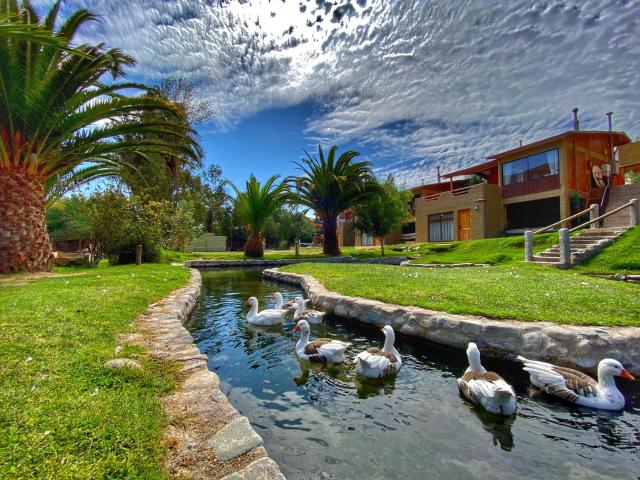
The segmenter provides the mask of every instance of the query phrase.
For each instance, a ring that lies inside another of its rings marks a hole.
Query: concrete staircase
[[[640,199],[640,184],[636,184],[632,185],[619,185],[612,188],[609,202],[605,211],[611,211],[629,202],[632,198],[636,198]],[[630,214],[628,209],[625,209],[603,220],[604,224],[603,225],[604,228],[615,228],[628,227],[629,225]]]
[[[616,240],[628,227],[629,222],[627,209],[622,212],[627,213],[627,219],[624,227],[616,227],[592,229],[587,229],[580,231],[580,233],[571,237],[570,245],[571,249],[571,265],[576,265],[593,255]],[[557,266],[565,266],[560,261],[560,257],[559,244],[554,246],[533,256],[532,261],[539,263]]]

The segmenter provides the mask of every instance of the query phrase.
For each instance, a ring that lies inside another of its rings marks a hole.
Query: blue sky
[[[435,178],[436,164],[447,172],[481,161],[490,154],[560,132],[571,126],[571,108],[580,107],[581,125],[586,129],[606,129],[606,112],[614,110],[614,126],[637,138],[640,133],[640,41],[640,0],[563,0],[494,2],[486,0],[170,0],[66,0],[65,13],[84,6],[101,16],[101,21],[82,31],[82,40],[120,48],[136,57],[138,64],[128,72],[130,78],[156,85],[168,73],[186,77],[197,86],[199,96],[213,104],[215,113],[209,122],[199,126],[208,161],[217,163],[234,182],[243,182],[251,171],[263,179],[272,174],[288,175],[294,172],[290,161],[300,159],[304,148],[315,148],[318,143],[356,149],[372,162],[379,177],[392,173],[409,187]],[[52,0],[35,0],[36,6],[46,8]]]

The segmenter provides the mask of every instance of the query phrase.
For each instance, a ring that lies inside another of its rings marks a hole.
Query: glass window
[[[429,234],[429,242],[453,241],[454,237],[454,224],[453,219],[454,217],[453,212],[448,212],[444,213],[434,214],[428,216]]]
[[[558,148],[502,164],[502,169],[503,185],[507,185],[532,181],[540,180],[550,176],[558,175],[559,171],[559,161]]]

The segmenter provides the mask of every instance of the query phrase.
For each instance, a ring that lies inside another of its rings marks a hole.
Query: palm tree
[[[292,176],[287,179],[292,189],[296,191],[295,201],[314,210],[321,219],[324,239],[323,244],[323,253],[330,255],[340,255],[340,249],[337,234],[337,218],[340,213],[365,202],[371,194],[378,191],[379,187],[371,170],[370,163],[365,161],[356,162],[352,161],[360,153],[353,151],[346,151],[336,160],[337,146],[333,145],[325,159],[322,148],[318,146],[318,158],[313,157],[307,153],[307,159],[302,160],[302,163],[295,162],[304,175],[296,177]]]
[[[269,178],[263,186],[252,173],[246,184],[246,189],[243,193],[232,182],[226,181],[236,192],[235,207],[240,217],[246,225],[249,235],[244,248],[245,256],[258,258],[264,256],[264,239],[263,235],[267,220],[273,213],[289,199],[289,192],[287,184],[283,182],[276,184],[279,176],[275,175]]]
[[[165,100],[148,94],[148,89],[143,85],[117,80],[124,75],[124,68],[135,63],[131,57],[116,49],[105,49],[102,44],[71,46],[79,27],[97,18],[84,8],[72,14],[55,29],[61,0],[55,2],[45,18],[41,19],[28,0],[19,5],[17,0],[0,0],[1,25],[17,25],[0,36],[0,226],[0,273],[42,269],[48,266],[51,254],[44,218],[45,208],[44,184],[52,177],[67,176],[88,163],[117,165],[123,153],[136,149],[151,155],[176,154],[198,156],[198,146],[193,144],[176,108]],[[179,142],[168,142],[158,138],[164,134],[185,139]],[[132,97],[123,94],[128,88],[142,91],[143,95]],[[167,114],[149,117],[146,112],[163,112]],[[107,85],[102,81],[108,74],[114,80]],[[127,139],[131,135],[140,135],[135,141]]]

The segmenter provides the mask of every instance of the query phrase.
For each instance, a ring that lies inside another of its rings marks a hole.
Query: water
[[[528,380],[516,366],[484,359],[485,367],[500,372],[517,390],[519,408],[515,419],[502,419],[476,410],[459,395],[456,380],[467,366],[464,352],[432,345],[418,339],[398,335],[396,346],[403,356],[403,367],[394,380],[363,382],[353,376],[353,365],[326,367],[297,360],[293,347],[299,336],[290,333],[294,325],[292,318],[277,328],[254,327],[246,324],[243,300],[253,295],[261,301],[261,309],[272,303],[271,294],[280,290],[287,301],[300,293],[298,289],[262,280],[259,268],[203,271],[202,304],[194,313],[189,327],[201,350],[209,356],[209,367],[219,374],[224,393],[264,439],[266,449],[290,480],[301,479],[510,479],[521,477],[553,479],[640,478],[640,389],[625,382],[628,407],[621,413],[597,412],[561,404],[545,397],[529,398]],[[382,346],[383,337],[379,329],[332,316],[324,325],[312,326],[312,335],[342,339],[354,343],[348,352],[351,357],[368,346]]]

